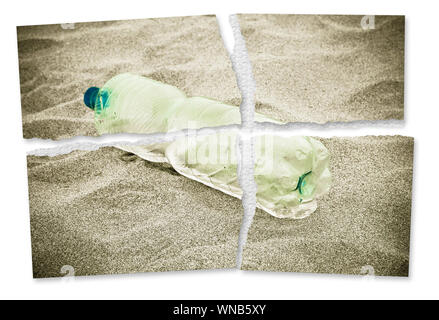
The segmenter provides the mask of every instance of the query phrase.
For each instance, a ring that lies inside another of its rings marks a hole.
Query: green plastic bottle
[[[229,105],[213,100],[201,97],[188,97],[178,88],[141,76],[125,73],[116,76],[109,80],[102,88],[92,87],[87,90],[84,95],[84,103],[95,112],[95,125],[99,134],[114,133],[147,133],[170,132],[191,128],[196,129],[204,127],[211,127],[235,124],[240,124],[240,112],[238,107]]]
[[[99,134],[114,133],[147,133],[170,132],[189,128],[193,129],[228,125],[241,123],[239,108],[201,97],[188,97],[176,87],[143,77],[131,74],[121,74],[111,79],[102,88],[90,87],[84,95],[84,103],[94,111],[96,128]],[[275,217],[300,219],[308,216],[317,209],[316,197],[329,190],[331,181],[329,166],[329,153],[322,143],[313,138],[299,136],[287,137],[272,135],[256,136],[255,179],[257,190],[257,206]],[[170,163],[180,174],[241,199],[243,192],[238,182],[237,169],[237,132],[219,132],[210,135],[180,138],[170,143],[161,143],[145,146],[124,146],[120,148],[132,152],[149,161]],[[278,122],[259,114],[255,114],[255,121]]]

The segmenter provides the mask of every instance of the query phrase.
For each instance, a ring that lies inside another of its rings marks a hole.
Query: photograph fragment
[[[281,122],[310,122],[314,123],[345,122],[367,120],[404,120],[404,66],[405,16],[323,15],[261,14],[239,14],[238,18],[241,32],[245,40],[256,85],[256,113]],[[263,117],[255,120],[261,122],[268,121]]]
[[[235,268],[239,234],[243,215],[241,200],[242,192],[238,184],[235,134],[223,133],[217,140],[215,136],[200,136],[192,139],[182,138],[173,142],[143,146],[104,147],[94,151],[74,151],[68,154],[53,156],[28,156],[28,172],[33,271],[34,278],[61,277],[67,272],[76,276],[165,271]]]
[[[185,129],[189,123],[181,118],[191,118],[193,128],[240,124],[239,108],[241,97],[228,53],[223,43],[216,16],[190,16],[182,17],[44,25],[24,26],[17,27],[23,130],[23,138],[64,139],[79,136],[96,136],[107,133],[155,133]],[[209,109],[210,114],[199,114]],[[218,115],[228,113],[227,117]]]
[[[290,272],[390,276],[408,277],[409,272],[410,232],[414,141],[412,137],[394,136],[377,136],[321,138],[276,136],[254,145],[261,150],[255,157],[255,173],[257,209],[244,247],[242,270]],[[270,158],[263,155],[273,153],[275,170],[267,170]],[[290,144],[290,148],[278,148],[286,143]]]
[[[189,130],[188,135],[168,142],[145,145],[120,145],[59,155],[28,155],[28,169],[33,271],[34,278],[166,271],[235,268],[243,213],[241,200],[243,193],[238,180],[239,132],[232,128],[228,131],[205,130],[201,135]],[[17,27],[19,64],[24,138],[60,139],[121,133],[149,134],[240,124],[241,97],[228,53],[223,43],[215,16],[184,17],[30,26]],[[246,270],[392,276],[409,276],[411,194],[413,167],[413,138],[398,136],[382,136],[318,138],[256,132],[254,177],[257,209],[244,248],[241,269]],[[403,16],[269,15],[240,14],[238,18],[251,63],[256,86],[255,121],[282,124],[290,122],[312,122],[316,123],[404,119],[404,37],[405,21]]]

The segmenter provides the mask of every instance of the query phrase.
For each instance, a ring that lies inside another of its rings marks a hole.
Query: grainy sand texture
[[[330,191],[319,199],[317,211],[303,220],[290,220],[275,218],[258,209],[253,220],[243,254],[242,269],[250,270],[294,272],[358,274],[365,273],[386,276],[408,276],[409,262],[413,153],[414,142],[413,138],[397,136],[365,137],[320,139],[330,152],[333,181]]]
[[[97,134],[94,124],[93,111],[84,106],[83,94],[90,85],[100,87],[115,75],[128,72],[144,76],[173,85],[184,91],[189,96],[204,96],[230,104],[240,106],[241,98],[229,57],[220,34],[216,16],[194,16],[170,18],[82,23],[71,25],[51,25],[23,26],[17,28],[23,126],[24,138],[62,139],[80,135],[93,136]]]
[[[240,14],[238,18],[252,65],[253,72],[256,83],[256,111],[283,122],[310,122],[323,123],[333,121],[404,119],[404,37],[405,21],[404,16],[374,16],[374,29],[364,29],[363,26],[372,26],[369,19],[362,26],[361,21],[364,16],[310,15],[270,15]]]
[[[88,275],[181,270],[234,268],[236,264],[236,254],[243,209],[239,200],[180,175],[168,165],[148,162],[134,155],[112,147],[107,147],[94,151],[75,151],[68,154],[51,157],[28,156],[28,168],[33,267],[33,273],[36,278],[61,276],[61,267],[72,266],[76,276]]]

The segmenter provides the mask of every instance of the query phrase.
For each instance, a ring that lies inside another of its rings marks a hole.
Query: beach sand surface
[[[321,123],[337,121],[375,120],[404,119],[404,37],[405,21],[404,16],[375,16],[375,28],[364,30],[360,22],[364,16],[310,15],[242,14],[238,16],[242,33],[245,39],[256,84],[256,111],[283,122],[310,122]]]
[[[78,136],[97,136],[94,124],[94,113],[83,104],[83,94],[90,85],[99,87],[116,75],[128,72],[148,77],[177,87],[182,90],[189,96],[200,96],[207,97],[240,107],[241,97],[228,53],[223,43],[215,15],[184,17],[98,22],[76,23],[72,29],[67,25],[58,24],[17,27],[18,47],[22,108],[23,132],[24,138],[63,139]]]
[[[358,274],[366,273],[382,276],[408,276],[409,266],[410,231],[414,138],[398,136],[366,136],[368,137],[318,139],[329,149],[331,157],[330,165],[333,178],[331,189],[327,194],[318,199],[318,208],[312,215],[302,220],[290,220],[276,218],[258,209],[248,234],[247,242],[244,248],[242,269],[249,270],[317,273]]]
[[[130,153],[111,147],[105,147],[95,151],[75,151],[68,154],[51,157],[28,156],[29,196],[32,243],[33,276],[37,278],[62,276],[61,269],[64,265],[74,267],[75,276],[161,271],[234,268],[236,264],[236,255],[243,210],[239,200],[180,175],[170,165],[146,161]]]

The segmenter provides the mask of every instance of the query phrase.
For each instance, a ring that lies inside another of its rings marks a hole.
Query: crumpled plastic
[[[240,115],[239,108],[221,103],[207,98],[195,97],[189,98],[178,88],[140,76],[129,74],[121,74],[108,81],[100,91],[105,97],[105,103],[95,110],[95,122],[97,130],[100,134],[111,133],[146,133],[169,132],[190,128],[195,129],[206,127],[221,126],[240,123]],[[316,198],[329,190],[331,182],[331,176],[329,168],[329,152],[322,143],[311,137],[293,136],[264,135],[255,138],[255,166],[254,177],[257,187],[256,199],[258,207],[275,217],[300,219],[308,216],[318,208]],[[176,171],[185,176],[240,199],[243,193],[238,181],[237,170],[237,132],[229,131],[206,135],[187,136],[168,143],[159,143],[146,146],[126,146],[120,147],[149,161],[170,163]],[[264,116],[256,114],[257,121],[277,122]]]

